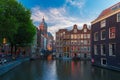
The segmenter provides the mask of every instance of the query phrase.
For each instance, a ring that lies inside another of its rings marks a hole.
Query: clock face
[[[77,31],[77,29],[74,29],[74,33],[78,32]]]

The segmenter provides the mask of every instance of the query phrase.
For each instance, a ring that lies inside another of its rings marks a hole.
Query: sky
[[[59,29],[63,29],[65,28],[69,29],[70,27],[72,30],[72,26],[75,24],[77,24],[80,29],[84,24],[87,24],[89,26],[93,20],[97,18],[103,10],[119,2],[120,0],[18,0],[18,2],[20,2],[25,7],[29,9],[30,9],[31,13],[32,13],[31,16],[32,21],[33,19],[33,24],[37,27],[39,26],[42,20],[42,19],[44,15],[45,22],[47,23],[48,27],[48,31],[52,33],[54,37],[55,35],[55,34]]]

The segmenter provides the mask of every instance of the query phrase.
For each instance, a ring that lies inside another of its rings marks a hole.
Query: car
[[[0,60],[0,64],[3,64],[7,62],[8,61],[4,58],[1,58]]]

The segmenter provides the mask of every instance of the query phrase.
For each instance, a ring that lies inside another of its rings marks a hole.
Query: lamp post
[[[3,38],[3,44],[6,44],[7,41],[6,38]]]
[[[3,38],[3,44],[2,51],[4,55],[5,51],[5,50],[6,38]]]

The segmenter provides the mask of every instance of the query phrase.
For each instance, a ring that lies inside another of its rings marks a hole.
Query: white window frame
[[[102,30],[101,31],[101,40],[105,40],[106,38],[105,36],[104,39],[102,35],[105,30],[106,29]],[[105,35],[106,37],[106,34]]]
[[[101,55],[105,55],[107,54],[103,52],[103,45],[104,45],[106,44],[101,44]],[[106,48],[105,49],[106,51]]]
[[[94,55],[98,55],[98,46],[96,45],[94,45]]]
[[[116,43],[109,43],[109,56],[115,56],[114,51],[113,53],[113,48],[112,44],[114,44],[115,46],[115,51],[116,53]]]
[[[105,27],[106,25],[106,20],[102,20],[100,23],[101,28]]]
[[[95,32],[94,35],[94,41],[98,41],[98,32]],[[97,35],[97,36],[96,37],[96,35]]]
[[[118,13],[117,16],[117,22],[120,22],[120,13]]]
[[[109,39],[114,39],[116,36],[116,28],[114,27],[110,27],[109,30]],[[113,29],[111,28],[115,28],[115,32],[112,34],[115,36],[111,36],[111,32],[112,33],[110,29]]]

